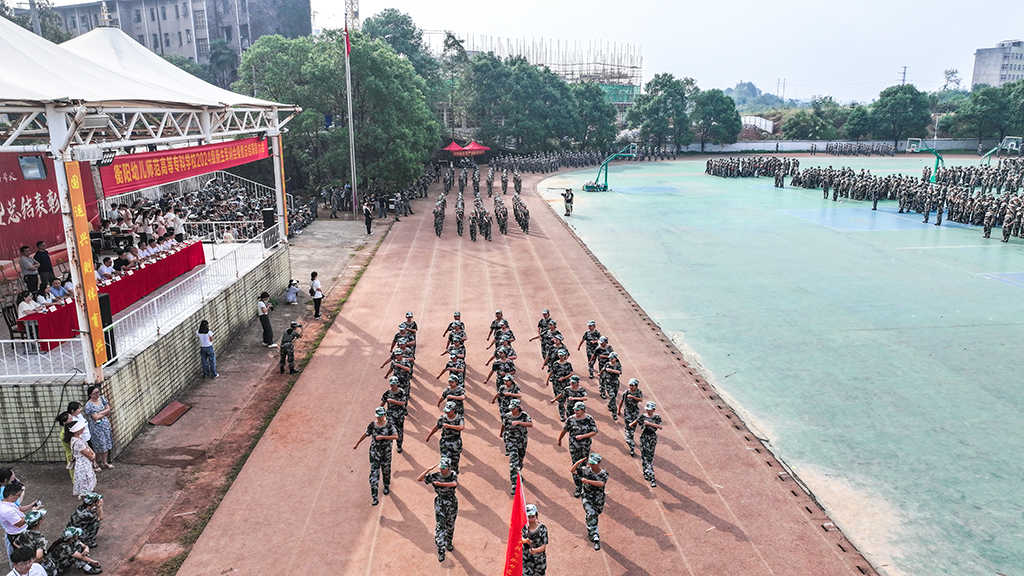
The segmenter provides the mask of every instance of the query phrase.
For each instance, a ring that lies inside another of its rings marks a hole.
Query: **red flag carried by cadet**
[[[511,513],[509,534],[503,576],[522,576],[523,555],[522,538],[522,528],[527,524],[527,517],[525,511],[525,499],[521,483],[521,478],[517,473],[516,484],[516,492],[513,502]]]

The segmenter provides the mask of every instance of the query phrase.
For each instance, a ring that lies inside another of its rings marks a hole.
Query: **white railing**
[[[266,253],[281,241],[278,226],[265,231],[258,236],[240,245],[225,256],[207,263],[203,268],[189,275],[155,297],[134,309],[130,309],[104,330],[105,334],[113,333],[116,352],[108,361],[107,365],[146,342],[159,336],[178,324],[180,318],[198,307],[209,297],[219,292],[257,265],[265,258]]]
[[[183,230],[186,236],[192,238],[199,238],[205,242],[221,243],[226,242],[244,242],[256,237],[264,231],[264,222],[260,221],[203,221],[197,222],[189,221],[183,222]],[[224,240],[225,235],[228,230],[233,230],[233,240]]]
[[[12,340],[0,340],[0,378],[27,378],[65,377],[80,373],[85,364],[85,359],[80,338],[70,339]]]

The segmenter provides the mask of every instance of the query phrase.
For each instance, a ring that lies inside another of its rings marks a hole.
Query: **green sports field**
[[[822,200],[821,190],[774,189],[771,178],[721,179],[704,174],[704,160],[621,164],[610,169],[610,193],[581,193],[581,183],[593,179],[597,168],[554,176],[538,185],[541,193],[561,215],[560,189],[571,186],[576,190],[575,213],[566,221],[663,329],[695,354],[708,376],[787,465],[804,481],[875,567],[885,574],[1018,574],[1024,564],[1024,473],[1019,445],[1024,427],[1024,359],[1024,241],[983,240],[981,228],[945,223],[940,227],[921,223],[921,214],[898,214],[895,202],[882,202],[876,212],[865,202]],[[801,166],[848,166],[881,175],[899,172],[919,176],[932,156],[882,158],[818,156],[801,158]],[[966,157],[946,164],[978,162]]]

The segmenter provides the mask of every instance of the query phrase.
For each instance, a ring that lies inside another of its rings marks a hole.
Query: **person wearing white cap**
[[[653,462],[657,440],[657,431],[663,428],[661,415],[655,413],[656,403],[648,400],[645,405],[645,412],[634,422],[634,426],[638,425],[642,426],[640,441],[641,441],[641,464],[644,477],[653,489],[656,485]]]
[[[608,471],[603,469],[600,465],[602,458],[599,454],[592,453],[575,462],[570,469],[574,476],[578,475],[583,484],[582,502],[589,539],[593,542],[595,550],[601,550],[598,526],[599,515],[603,512],[605,501],[605,487],[608,480]]]
[[[365,438],[372,438],[369,451],[370,469],[369,480],[373,506],[378,506],[378,486],[379,478],[383,476],[383,495],[389,494],[389,488],[391,477],[392,442],[399,437],[393,425],[386,417],[386,407],[378,406],[375,410],[376,419],[368,424],[367,428],[353,447],[354,451]]]
[[[95,490],[97,480],[94,468],[95,453],[93,451],[82,437],[87,426],[85,422],[80,420],[69,420],[64,432],[64,440],[70,444],[74,461],[74,478],[73,495],[80,497]]]
[[[438,552],[438,561],[442,563],[445,559],[445,551],[453,551],[453,542],[454,528],[458,513],[458,500],[456,492],[458,485],[458,472],[452,468],[452,464],[449,458],[442,456],[438,464],[425,470],[418,476],[416,481],[431,485],[435,491],[434,507],[436,524],[435,531],[435,542]],[[436,468],[440,471],[432,472]]]
[[[544,576],[546,571],[546,549],[548,542],[548,532],[546,526],[538,521],[538,510],[536,505],[528,503],[525,507],[528,523],[523,529],[522,534],[523,558],[523,576]]]

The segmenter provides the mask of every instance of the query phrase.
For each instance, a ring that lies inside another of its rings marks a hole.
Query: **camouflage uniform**
[[[450,396],[465,396],[465,388],[460,384],[453,388],[449,387],[443,390],[441,395],[443,399],[441,403],[442,407],[447,402]],[[452,399],[450,401],[455,404],[455,411],[457,415],[462,416],[464,413],[464,400]]]
[[[280,343],[280,352],[279,367],[280,373],[284,373],[285,365],[287,360],[290,373],[295,373],[294,340],[300,336],[300,333],[291,326],[285,331]]]
[[[65,540],[61,540],[54,544],[44,559],[43,566],[47,570],[47,574],[55,576],[67,572],[70,568],[74,566],[87,572],[84,568],[91,565],[83,560],[79,560],[73,557],[73,553],[79,553],[84,551],[84,545],[76,538],[69,541]]]
[[[617,419],[617,402],[620,385],[621,365],[617,358],[610,360],[600,374],[601,398],[607,397],[609,400],[607,406],[613,417],[613,419]]]
[[[525,412],[521,410],[517,417],[510,412],[502,412],[502,420],[504,428],[503,439],[505,446],[505,452],[509,457],[510,480],[513,491],[516,483],[516,474],[522,470],[528,443],[528,434],[529,428],[524,426],[512,426],[512,421],[532,422],[531,417]]]
[[[74,510],[67,524],[68,527],[74,526],[81,529],[83,533],[79,538],[83,543],[90,547],[96,546],[96,537],[101,526],[101,522],[98,518],[95,506],[83,503]]]
[[[369,452],[370,470],[369,479],[372,497],[375,501],[378,497],[378,487],[379,477],[383,477],[384,490],[388,492],[391,479],[392,445],[392,440],[376,440],[374,436],[390,436],[398,434],[390,420],[380,427],[373,421],[367,427],[365,435],[370,438],[370,447]]]
[[[662,422],[660,415],[655,413],[654,415],[649,417],[645,414],[641,416],[638,426],[643,426],[640,439],[641,443],[641,463],[644,479],[654,485],[655,479],[653,464],[654,455],[657,442],[657,429],[646,425],[647,421],[661,426]]]
[[[403,451],[404,433],[404,421],[408,412],[407,405],[399,405],[388,402],[389,399],[401,402],[407,402],[408,397],[404,390],[399,387],[396,391],[392,392],[390,388],[382,394],[381,400],[382,404],[387,410],[387,419],[394,427],[398,436],[396,443],[396,448],[399,453]]]
[[[624,435],[626,442],[630,449],[630,456],[635,455],[635,445],[634,436],[636,425],[631,425],[640,415],[640,410],[639,405],[643,397],[642,391],[638,387],[635,393],[627,391],[623,393],[623,419],[625,424]],[[641,400],[631,400],[630,395],[640,399]]]
[[[45,555],[49,546],[45,537],[42,533],[29,528],[19,534],[12,545],[17,548],[27,548],[31,550],[42,550]],[[56,574],[51,563],[46,561],[48,560],[44,555],[44,561],[40,563],[46,571],[48,575]]]
[[[434,501],[434,509],[436,522],[435,535],[435,541],[439,554],[452,545],[455,524],[458,512],[458,501],[455,488],[437,487],[435,483],[457,482],[457,472],[453,468],[447,477],[438,471],[426,475],[424,482],[434,488],[436,495]]]
[[[528,551],[532,548],[538,548],[548,544],[548,532],[545,524],[538,524],[536,532],[530,532],[528,525],[523,527],[522,532],[522,538],[530,540],[530,544],[524,545],[523,556],[523,576],[544,576],[546,571],[546,552],[542,552],[538,554],[532,554]]]
[[[571,460],[574,463],[588,456],[590,452],[592,441],[592,436],[578,441],[575,436],[586,434],[597,430],[596,423],[592,416],[585,414],[583,418],[576,418],[575,415],[568,418],[563,427],[569,437],[569,448]],[[573,480],[575,484],[577,493],[584,487],[580,480],[579,470],[583,468],[582,465],[573,476]]]
[[[558,402],[558,408],[560,420],[565,421],[567,416],[566,411],[566,398],[563,393],[568,386],[567,379],[559,381],[563,378],[571,374],[573,370],[572,366],[570,362],[554,362],[551,366],[551,373],[550,378],[552,385],[552,391],[557,396],[561,396]]]
[[[597,359],[596,355],[596,351],[598,347],[598,341],[602,334],[596,329],[585,331],[583,338],[585,341],[588,366],[588,370],[590,378],[594,378],[594,365]]]
[[[506,382],[511,384],[511,387],[504,385],[499,386],[497,390],[497,399],[496,401],[499,409],[499,413],[503,415],[510,411],[509,403],[516,397],[510,394],[521,394],[521,389],[514,380],[511,380]]]
[[[585,521],[587,528],[588,536],[591,541],[598,542],[599,538],[598,524],[599,516],[603,511],[605,500],[605,486],[599,487],[588,484],[583,484],[582,504],[585,514]],[[585,463],[576,468],[579,477],[607,483],[608,477],[608,472],[605,468],[599,472],[595,472]]]
[[[451,459],[451,470],[458,473],[463,443],[460,430],[456,430],[442,427],[445,423],[456,426],[464,424],[464,416],[456,410],[456,415],[454,419],[449,419],[446,414],[438,418],[436,425],[440,433],[439,446],[441,456]]]

